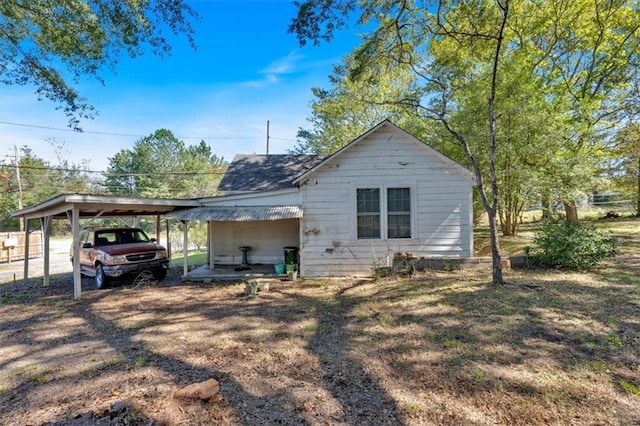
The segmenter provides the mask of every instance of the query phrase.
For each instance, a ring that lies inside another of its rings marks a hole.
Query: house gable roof
[[[282,154],[274,155],[236,155],[229,166],[219,185],[218,190],[229,192],[255,192],[272,191],[293,188],[293,182],[298,176],[321,162],[326,156],[322,155]]]
[[[418,142],[428,153],[446,164],[455,171],[475,181],[475,175],[468,169],[426,144],[388,120],[384,120],[339,150],[330,155],[306,154],[236,155],[232,161],[218,186],[218,190],[231,194],[253,193],[275,191],[293,188],[321,167],[363,141],[369,136],[385,126]]]
[[[293,184],[296,185],[308,178],[308,176],[315,172],[323,166],[352,148],[363,141],[369,136],[384,127],[388,127],[420,143],[429,154],[436,157],[461,174],[470,178],[475,184],[475,176],[470,170],[428,145],[424,143],[409,133],[399,127],[387,119],[386,119],[331,155],[325,157],[315,165],[302,173],[294,180]]]

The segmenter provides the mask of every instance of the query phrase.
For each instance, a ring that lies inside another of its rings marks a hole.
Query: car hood
[[[152,252],[159,251],[165,251],[164,247],[154,242],[144,242],[142,243],[120,244],[119,245],[103,246],[98,247],[100,250],[113,256],[136,253]]]

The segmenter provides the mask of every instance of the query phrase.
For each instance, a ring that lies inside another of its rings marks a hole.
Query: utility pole
[[[267,124],[267,130],[266,147],[266,155],[269,155],[269,148],[270,138],[269,129],[270,123],[268,119]]]
[[[18,208],[20,211],[23,207],[23,200],[22,185],[21,181],[17,147],[14,144],[14,162],[16,174],[17,183],[18,187]],[[24,221],[23,217],[20,217],[19,222],[19,230],[24,232]]]

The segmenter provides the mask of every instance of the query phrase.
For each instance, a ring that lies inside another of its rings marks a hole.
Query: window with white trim
[[[387,188],[387,238],[411,238],[411,211],[410,188]]]
[[[392,239],[411,238],[412,234],[411,203],[411,193],[410,188],[402,187],[393,187],[383,191],[379,188],[357,188],[357,239]]]
[[[357,189],[357,239],[381,239],[380,233],[381,229],[380,224],[381,220],[380,207],[380,188],[368,188],[364,189]]]

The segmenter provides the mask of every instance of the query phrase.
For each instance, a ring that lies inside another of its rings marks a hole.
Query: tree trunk
[[[502,262],[498,236],[497,218],[499,207],[499,194],[496,171],[496,132],[497,134],[495,107],[498,68],[502,44],[504,40],[504,34],[509,14],[509,0],[504,0],[503,4],[498,2],[502,15],[501,25],[496,40],[497,41],[493,59],[492,71],[491,92],[488,101],[489,147],[489,172],[491,201],[487,197],[485,191],[484,176],[481,170],[480,164],[473,155],[465,138],[451,127],[446,118],[441,115],[435,117],[460,144],[474,170],[478,187],[478,192],[488,216],[492,256],[493,284],[499,285],[504,283],[502,271]]]
[[[506,237],[511,236],[513,235],[512,231],[513,225],[512,227],[512,222],[511,213],[506,213],[501,220],[501,225],[500,227],[502,232],[502,236]]]
[[[522,220],[522,213],[524,209],[524,202],[518,201],[517,197],[512,197],[508,195],[502,197],[498,217],[500,220],[499,226],[503,237],[512,236],[516,236],[518,232],[519,226]],[[500,193],[504,195],[504,192]]]
[[[495,113],[495,108],[496,92],[498,73],[498,67],[502,44],[504,40],[504,33],[509,13],[509,2],[508,0],[503,3],[498,2],[500,8],[502,12],[502,19],[500,29],[496,41],[496,47],[493,59],[491,89],[491,94],[488,100],[489,136],[489,173],[491,181],[491,187],[492,201],[491,206],[486,205],[489,218],[490,235],[491,239],[493,268],[493,284],[504,284],[502,272],[502,262],[498,236],[498,227],[496,222],[496,218],[499,207],[499,195],[496,172],[496,145],[497,123]]]
[[[488,209],[489,228],[491,245],[492,259],[492,268],[493,284],[500,284],[504,283],[502,271],[502,261],[498,235],[498,227],[496,219],[496,209]]]
[[[637,191],[636,195],[637,199],[636,210],[636,216],[640,218],[640,158],[638,158],[637,180]]]
[[[20,167],[18,159],[18,151],[16,146],[14,144],[14,160],[16,177],[17,181],[18,191],[18,209],[21,210],[23,209],[23,196],[22,183],[20,173]],[[19,230],[24,231],[26,226],[24,216],[19,216]]]
[[[579,225],[579,221],[577,209],[576,204],[574,200],[565,200],[563,202],[567,221],[572,224]]]
[[[551,202],[549,198],[545,196],[543,196],[541,202],[542,212],[542,216],[541,218],[543,221],[551,218]]]

